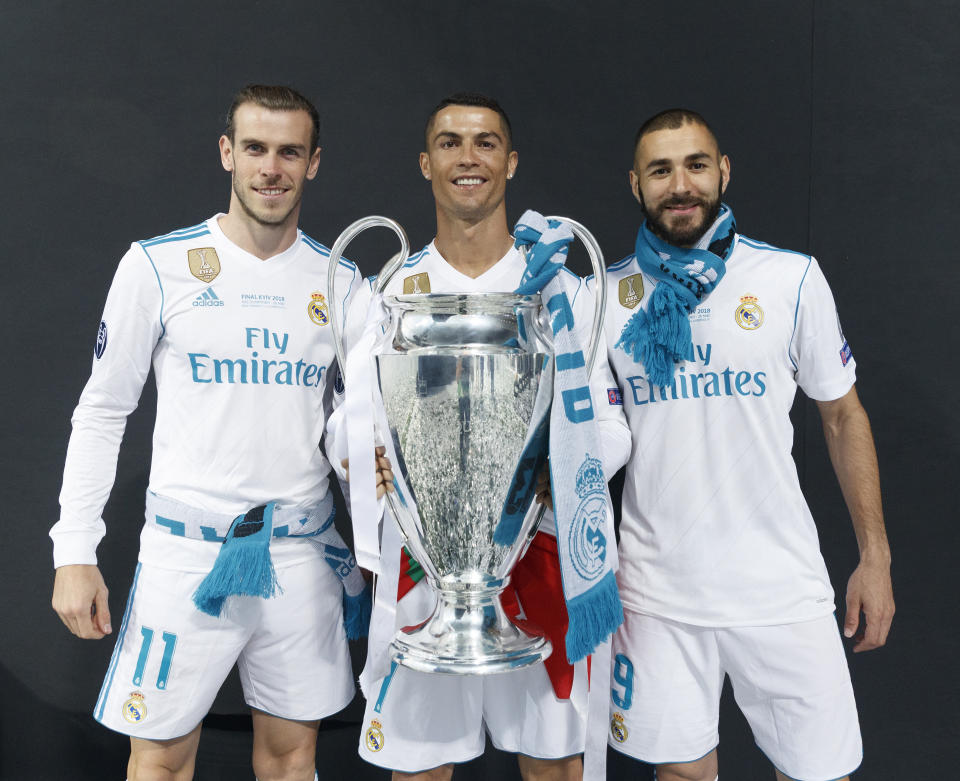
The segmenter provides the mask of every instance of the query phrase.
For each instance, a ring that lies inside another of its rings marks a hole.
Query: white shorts
[[[150,539],[161,532],[144,530],[141,555],[111,660],[93,715],[107,727],[130,736],[161,741],[191,732],[207,713],[230,669],[237,663],[246,702],[251,707],[286,719],[312,721],[343,709],[354,695],[353,675],[342,618],[342,586],[314,544],[307,540],[276,540],[270,545],[281,593],[272,599],[228,597],[220,619],[202,613],[193,606],[192,594],[211,567],[220,545],[181,538]],[[177,564],[161,566],[163,560]]]
[[[757,745],[783,775],[804,781],[827,781],[851,774],[862,761],[862,745],[851,680],[834,615],[800,623],[755,627],[708,628],[689,625],[625,610],[625,621],[614,638],[609,743],[615,750],[652,764],[694,761],[711,752],[718,744],[719,703],[724,677],[729,674],[736,702],[750,725]]]
[[[486,731],[497,749],[543,759],[555,759],[583,753],[584,747],[587,706],[586,660],[576,664],[570,699],[558,700],[543,664],[508,673],[477,676],[421,673],[394,664],[390,674],[372,687],[377,696],[367,702],[359,748],[360,757],[375,765],[412,774],[442,765],[468,761],[484,753]],[[403,625],[417,624],[425,618],[432,607],[432,597],[425,582],[419,584],[397,604]]]

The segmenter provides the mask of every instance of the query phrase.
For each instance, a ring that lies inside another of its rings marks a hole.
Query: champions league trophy
[[[438,596],[434,612],[424,624],[399,631],[390,646],[395,662],[422,672],[489,674],[519,669],[547,658],[553,650],[548,639],[522,630],[506,617],[499,598],[514,566],[525,552],[543,515],[543,506],[533,505],[535,480],[546,462],[554,370],[551,328],[539,295],[485,294],[415,294],[384,297],[383,304],[389,317],[372,353],[389,432],[378,431],[379,438],[392,443],[398,463],[392,464],[396,490],[385,495],[409,551],[422,566],[428,583]],[[384,266],[373,288],[380,295],[409,255],[405,232],[393,219],[369,216],[352,224],[338,237],[330,256],[329,290],[333,299],[333,273],[348,242],[372,226],[390,227],[401,240],[402,251]],[[595,240],[582,225],[566,218],[562,218],[587,247],[598,285],[587,371],[591,370],[599,339],[606,293],[603,259]],[[345,364],[335,306],[330,310],[340,366]]]

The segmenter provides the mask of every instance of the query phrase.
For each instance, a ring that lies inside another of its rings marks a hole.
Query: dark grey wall
[[[353,219],[375,212],[398,218],[418,247],[433,235],[432,201],[416,167],[424,116],[441,96],[464,87],[496,94],[511,113],[521,165],[507,197],[511,220],[528,207],[577,217],[597,234],[611,263],[630,252],[639,215],[625,184],[632,136],[640,119],[662,108],[687,104],[710,118],[734,164],[729,200],[743,233],[817,256],[831,282],[858,365],[859,391],[872,418],[879,449],[899,611],[887,649],[851,659],[866,744],[862,779],[931,778],[951,771],[958,740],[957,609],[951,566],[957,539],[953,484],[960,427],[951,391],[958,374],[946,361],[958,335],[951,304],[958,275],[950,238],[955,228],[960,56],[954,38],[960,19],[957,3],[786,0],[727,3],[508,2],[243,2],[89,3],[0,1],[0,133],[4,166],[0,205],[5,254],[2,473],[7,500],[0,560],[7,587],[0,644],[0,779],[123,779],[125,741],[93,725],[89,716],[112,647],[71,638],[48,606],[52,580],[48,526],[58,517],[57,495],[72,409],[84,383],[103,300],[116,263],[129,242],[197,222],[228,205],[228,182],[215,152],[223,114],[233,90],[247,81],[290,82],[317,100],[323,119],[321,172],[306,198],[302,227],[327,244]],[[153,394],[149,386],[128,428],[99,557],[119,614],[131,579],[148,466]],[[810,403],[797,400],[797,462],[840,600],[857,551]],[[198,779],[242,778],[250,742],[234,685],[222,697],[201,750]],[[321,755],[331,778],[384,778],[354,756],[361,708],[359,701],[322,733]],[[725,702],[721,752],[725,778],[771,778],[740,717]],[[350,253],[370,273],[393,251],[389,238],[363,238]],[[513,761],[490,751],[457,778],[510,778]],[[614,758],[610,778],[647,778],[648,770]]]

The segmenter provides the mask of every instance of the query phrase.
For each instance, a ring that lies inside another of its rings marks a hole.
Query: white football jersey
[[[526,269],[526,262],[521,252],[513,246],[496,264],[475,279],[458,271],[445,260],[432,242],[411,257],[390,281],[383,294],[512,292],[517,288]],[[612,401],[610,390],[616,386],[604,355],[601,342],[590,380],[594,408],[600,428],[604,451],[601,457],[605,473],[609,478],[625,463],[629,450],[629,433],[619,404]],[[593,317],[594,301],[592,290],[588,290],[583,279],[564,267],[559,273],[574,312],[577,332],[585,351],[588,346]],[[362,285],[362,291],[352,303],[344,338],[346,349],[362,333],[368,304],[372,294],[373,277]],[[555,525],[552,512],[546,511],[539,529],[555,535]],[[333,453],[331,442],[337,435],[332,425],[328,443]]]
[[[634,255],[608,268],[609,296],[605,323],[610,364],[616,374],[633,441],[624,489],[619,582],[623,603],[634,610],[696,625],[715,626],[785,623],[813,618],[833,611],[833,593],[820,551],[815,524],[802,494],[791,452],[793,437],[789,414],[798,384],[814,400],[834,400],[846,394],[855,382],[855,364],[840,328],[832,295],[817,262],[808,256],[782,250],[738,235],[721,283],[690,316],[695,359],[677,364],[673,383],[667,387],[650,386],[643,366],[615,346],[628,319],[647,302],[657,282],[640,271]]]
[[[117,456],[126,418],[136,406],[152,364],[157,382],[157,409],[149,490],[206,511],[237,514],[269,501],[308,509],[326,495],[329,467],[318,447],[323,432],[332,373],[336,368],[329,309],[335,305],[342,315],[362,280],[354,264],[340,260],[335,302],[327,292],[328,250],[301,232],[289,249],[264,261],[235,246],[220,230],[217,215],[201,224],[132,244],[119,265],[107,299],[95,349],[92,372],[75,411],[61,494],[61,518],[52,531],[56,564],[95,563],[95,549],[104,532],[101,514],[114,480]]]

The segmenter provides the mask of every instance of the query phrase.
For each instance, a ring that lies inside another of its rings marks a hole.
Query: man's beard
[[[671,245],[679,247],[691,247],[696,244],[717,218],[721,207],[722,187],[721,182],[715,199],[709,200],[693,197],[672,197],[666,200],[654,211],[648,209],[640,192],[640,203],[650,229],[654,234]],[[674,228],[668,227],[662,219],[664,212],[671,206],[690,206],[699,205],[705,207],[703,220],[680,225]]]
[[[233,178],[233,190],[244,213],[260,225],[271,226],[283,224],[300,202],[299,198],[293,203],[286,213],[278,213],[267,212],[257,213],[248,202],[246,195],[242,187],[238,182],[235,175]]]

